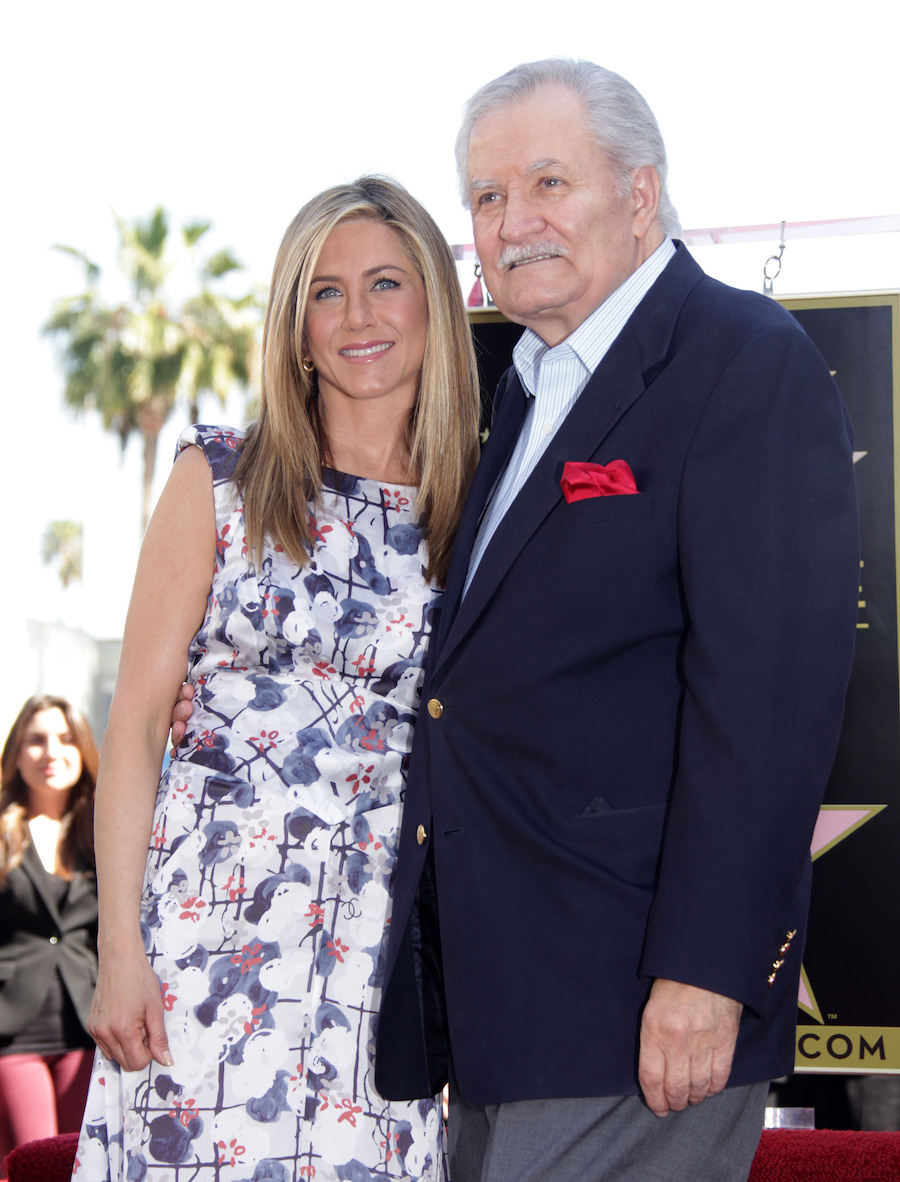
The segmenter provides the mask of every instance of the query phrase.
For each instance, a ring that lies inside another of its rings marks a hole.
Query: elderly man
[[[500,310],[526,328],[497,394],[493,428],[461,524],[429,666],[410,770],[376,1053],[378,1086],[392,1099],[432,1094],[450,1073],[452,1182],[728,1181],[746,1178],[761,1126],[767,1080],[791,1069],[798,980],[810,886],[809,840],[838,739],[855,632],[858,553],[851,448],[842,402],[819,355],[792,318],[769,299],[722,286],[706,277],[674,237],[678,221],[667,196],[665,151],[652,112],[629,83],[592,63],[550,62],[518,67],[472,97],[458,142],[461,179],[487,284]]]

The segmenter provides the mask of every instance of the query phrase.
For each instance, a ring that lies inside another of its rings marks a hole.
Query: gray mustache
[[[520,263],[529,262],[538,258],[557,257],[566,257],[569,251],[559,243],[551,242],[531,242],[523,245],[509,245],[502,251],[497,263],[498,269],[507,270]]]

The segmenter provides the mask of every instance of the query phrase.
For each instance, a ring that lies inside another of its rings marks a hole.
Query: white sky
[[[471,242],[470,226],[456,195],[451,149],[462,104],[474,88],[520,61],[555,55],[588,57],[625,75],[644,93],[659,119],[670,157],[670,191],[686,228],[873,216],[900,212],[898,109],[900,7],[895,0],[778,0],[730,9],[719,0],[601,4],[577,0],[459,0],[450,6],[410,0],[349,0],[313,4],[305,0],[109,0],[34,0],[6,8],[0,86],[4,279],[0,323],[5,379],[0,497],[6,522],[0,604],[7,630],[27,619],[62,620],[105,638],[120,634],[139,538],[139,445],[136,439],[125,452],[90,419],[74,420],[61,404],[62,381],[51,346],[38,335],[54,299],[77,291],[82,277],[74,263],[51,250],[53,242],[75,245],[112,271],[116,236],[111,210],[132,219],[163,203],[177,224],[198,217],[214,221],[210,245],[234,247],[253,281],[266,284],[282,232],[300,205],[319,189],[370,170],[393,174],[430,208],[451,242]],[[900,288],[900,234],[790,243],[775,293]],[[63,594],[56,575],[39,560],[39,543],[47,522],[59,517],[85,522],[85,584]],[[759,290],[764,260],[778,246],[708,247],[693,252],[710,274]],[[157,478],[162,483],[182,418],[163,433]],[[205,419],[223,420],[215,403],[201,409]]]

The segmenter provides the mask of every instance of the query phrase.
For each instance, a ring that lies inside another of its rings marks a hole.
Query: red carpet
[[[897,1182],[900,1178],[900,1132],[860,1132],[817,1130],[764,1130],[748,1182]]]
[[[790,1130],[764,1130],[748,1182],[900,1182],[900,1133]],[[78,1139],[77,1134],[67,1134],[54,1138],[31,1142],[12,1151],[7,1158],[9,1182],[69,1182]]]
[[[13,1149],[8,1155],[6,1161],[9,1182],[69,1182],[73,1166],[79,1136],[76,1132],[30,1142]]]

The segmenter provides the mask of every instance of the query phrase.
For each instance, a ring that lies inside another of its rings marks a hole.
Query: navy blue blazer
[[[764,1080],[791,1071],[799,975],[810,884],[809,842],[838,739],[854,644],[857,609],[858,536],[850,435],[842,401],[819,355],[796,321],[772,300],[713,282],[680,245],[675,256],[623,329],[498,528],[462,603],[461,590],[481,510],[515,440],[526,400],[513,370],[500,383],[495,422],[463,515],[436,636],[432,639],[407,788],[376,1052],[377,1087],[390,1099],[432,1094],[445,1079],[447,1036],[459,1088],[474,1103],[635,1093],[640,1015],[654,977],[684,981],[740,1000],[745,1007],[730,1084]],[[566,502],[559,485],[565,461],[628,462],[640,493]],[[442,967],[428,901],[437,899]]]
[[[73,876],[63,904],[59,907],[49,887],[49,878],[33,845],[25,849],[21,864],[9,873],[4,889],[0,889],[0,1037],[10,1037],[23,1029],[40,1012],[53,972],[57,968],[85,1031],[97,974],[97,940],[98,906],[96,880],[93,875],[77,874]]]

